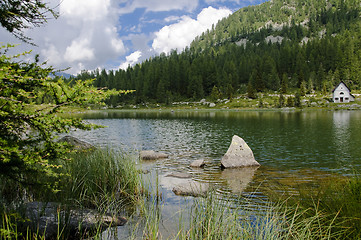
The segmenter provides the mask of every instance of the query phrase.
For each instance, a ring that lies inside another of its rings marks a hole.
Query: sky
[[[260,4],[266,0],[45,0],[49,6],[54,7],[60,14],[58,19],[49,19],[48,23],[40,27],[23,31],[25,35],[31,37],[37,46],[33,46],[19,41],[4,29],[0,27],[0,43],[21,44],[14,49],[19,52],[32,50],[32,54],[39,54],[41,60],[58,69],[70,68],[64,72],[76,74],[83,70],[107,69],[108,70],[125,69],[163,52],[168,53],[172,50],[182,51],[197,36],[209,29],[221,19],[246,6]]]

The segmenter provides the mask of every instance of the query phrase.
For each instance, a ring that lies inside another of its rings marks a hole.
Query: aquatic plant
[[[134,160],[131,156],[119,151],[112,149],[98,149],[92,152],[80,152],[71,156],[71,160],[63,163],[64,176],[59,184],[60,191],[57,195],[70,202],[75,203],[75,202],[84,207],[96,207],[104,210],[110,206],[117,208],[119,205],[123,207],[127,204],[136,202],[141,192],[140,176]]]
[[[11,191],[14,186],[11,179],[0,182],[0,220],[0,239],[6,238],[9,234],[13,237],[22,236],[22,238],[27,235],[32,236],[26,238],[31,239],[35,236],[40,239],[43,233],[34,233],[34,228],[31,232],[26,226],[29,224],[24,224],[25,219],[25,205],[22,203],[27,201],[56,202],[60,203],[64,206],[66,211],[73,208],[79,209],[88,208],[95,209],[101,214],[109,214],[117,216],[122,212],[124,215],[126,209],[135,205],[141,197],[142,189],[140,174],[132,157],[114,149],[99,149],[89,152],[79,152],[76,154],[68,156],[68,160],[59,162],[62,166],[59,170],[60,181],[57,184],[57,191],[51,191],[36,187],[22,188]],[[65,238],[69,233],[67,229],[63,229],[63,222],[59,220],[59,237]],[[93,234],[100,234],[103,229],[99,228]],[[43,181],[51,181],[54,179],[45,177],[44,176]]]

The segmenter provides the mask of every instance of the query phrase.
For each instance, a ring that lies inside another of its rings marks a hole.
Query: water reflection
[[[147,150],[151,149],[168,153],[170,157],[155,164],[156,168],[163,174],[173,171],[184,171],[193,173],[193,180],[207,182],[220,185],[224,191],[228,191],[226,185],[234,192],[241,192],[247,189],[243,183],[256,181],[253,175],[257,175],[258,171],[254,172],[233,174],[226,172],[221,172],[219,167],[221,157],[226,152],[233,135],[238,135],[246,141],[253,151],[256,159],[263,167],[275,168],[279,171],[286,172],[308,169],[337,172],[343,174],[347,173],[351,167],[356,170],[360,168],[361,150],[357,141],[361,133],[361,112],[357,111],[328,112],[324,111],[304,112],[252,112],[220,111],[207,112],[184,111],[166,112],[162,111],[140,112],[107,111],[105,112],[93,112],[84,116],[90,122],[107,126],[107,128],[97,129],[90,132],[77,131],[72,134],[96,145],[119,147],[136,155],[140,150]],[[206,159],[207,165],[204,170],[198,171],[188,168],[189,164],[196,159]]]
[[[346,168],[346,167],[351,168],[353,166],[349,166],[348,159],[350,159],[349,150],[349,144],[351,140],[351,134],[349,129],[350,125],[351,112],[349,111],[337,111],[333,113],[334,134],[333,139],[334,145],[338,152],[338,154],[339,164]]]
[[[260,112],[214,111],[210,112],[200,111],[179,111],[169,112],[161,111],[141,112],[101,111],[83,115],[89,122],[103,125],[108,127],[87,132],[77,131],[71,134],[96,145],[104,147],[108,146],[117,147],[137,155],[140,150],[154,150],[164,152],[170,155],[168,159],[139,163],[144,170],[150,170],[149,174],[144,175],[151,188],[156,189],[157,182],[163,199],[162,206],[163,223],[162,227],[165,232],[172,232],[179,222],[178,212],[193,202],[191,197],[176,196],[172,191],[174,185],[179,184],[181,180],[164,177],[171,172],[183,172],[191,174],[191,181],[210,184],[221,196],[226,196],[230,193],[236,195],[234,200],[240,195],[247,196],[255,201],[261,201],[271,194],[277,193],[281,194],[285,191],[295,194],[300,186],[311,187],[325,181],[336,181],[340,177],[333,173],[347,174],[351,168],[358,170],[361,165],[361,150],[358,139],[361,134],[361,111],[335,112],[318,111],[310,112]],[[243,138],[253,151],[256,160],[263,166],[259,168],[231,169],[221,171],[220,166],[221,158],[227,150],[233,135],[237,135]],[[190,169],[189,164],[197,159],[205,159],[207,164],[204,169]]]
[[[340,152],[343,158],[357,168],[360,166],[361,151],[357,142],[361,132],[360,123],[361,115],[359,111],[329,112],[324,111],[302,112],[265,112],[252,111],[248,112],[226,111],[177,111],[171,112],[159,111],[143,112],[101,111],[84,115],[90,122],[107,126],[107,128],[99,129],[89,132],[77,131],[75,135],[96,145],[121,147],[122,149],[136,153],[141,150],[152,149],[165,152],[171,155],[171,159],[166,163],[170,164],[186,166],[195,159],[204,158],[212,164],[217,165],[228,147],[233,135],[238,135],[246,141],[253,151],[257,161],[264,166],[274,167],[293,170],[308,168],[334,171],[342,173],[345,169],[339,162]]]
[[[254,176],[258,167],[243,167],[245,168],[235,169],[224,169],[221,173],[220,178],[226,180],[227,185],[231,190],[234,193],[241,193],[246,189],[253,179]]]

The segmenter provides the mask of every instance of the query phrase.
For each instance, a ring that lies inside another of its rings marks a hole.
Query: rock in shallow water
[[[229,148],[226,153],[223,157],[221,161],[221,167],[224,168],[236,168],[241,167],[256,166],[260,166],[260,165],[255,159],[252,151],[245,141],[237,135],[233,135],[232,141]]]
[[[190,167],[195,168],[201,168],[205,166],[205,161],[202,159],[197,160],[193,161],[190,165]]]
[[[202,183],[191,180],[189,180],[182,184],[180,184],[175,186],[172,190],[176,195],[187,196],[199,197],[200,196],[205,197],[209,189],[209,184],[207,183]]]
[[[144,150],[146,151],[141,151],[140,154],[140,159],[145,160],[155,160],[164,158],[168,158],[168,155],[164,153],[159,153],[152,150]]]
[[[192,175],[188,173],[176,172],[172,172],[174,173],[170,173],[165,176],[166,177],[182,178],[187,179],[187,178],[191,178],[192,176]]]
[[[30,202],[26,204],[26,218],[30,220],[30,225],[34,232],[38,232],[45,235],[46,238],[55,238],[57,234],[59,225],[61,227],[65,222],[68,231],[75,236],[79,234],[81,235],[87,232],[91,232],[96,230],[99,228],[105,228],[111,226],[121,226],[128,222],[126,218],[114,216],[107,214],[103,214],[91,209],[71,209],[65,210],[65,208],[58,203],[50,202],[51,203],[37,202]],[[58,223],[60,219],[61,224]]]
[[[59,138],[59,142],[65,142],[69,144],[70,145],[75,146],[73,147],[77,150],[94,150],[97,148],[91,144],[74,137],[70,136],[65,136],[60,139]]]

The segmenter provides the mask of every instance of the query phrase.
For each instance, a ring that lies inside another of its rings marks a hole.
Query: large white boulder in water
[[[232,141],[229,148],[226,153],[223,157],[221,161],[221,167],[224,168],[236,168],[241,167],[256,166],[260,166],[260,165],[255,159],[252,151],[245,141],[237,135],[233,135]]]

